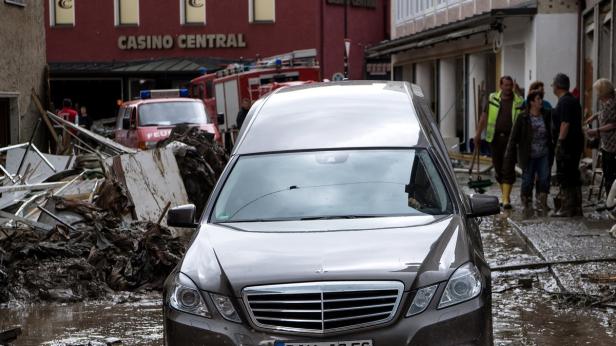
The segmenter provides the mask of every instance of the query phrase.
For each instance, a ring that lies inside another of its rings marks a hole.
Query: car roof
[[[144,104],[154,103],[169,102],[201,102],[199,99],[183,97],[178,97],[168,98],[164,97],[166,98],[160,98],[140,99],[128,101],[122,103],[122,106],[134,106]]]
[[[287,87],[276,90],[253,106],[234,149],[234,155],[301,150],[349,148],[381,148],[424,147],[428,146],[428,140],[424,133],[417,108],[418,97],[424,98],[419,87],[404,82],[388,81],[344,81],[342,82],[312,83],[299,86]]]

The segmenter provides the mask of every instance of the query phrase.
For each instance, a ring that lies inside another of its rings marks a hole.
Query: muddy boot
[[[558,217],[571,217],[575,216],[575,188],[561,188],[561,208],[551,216]]]
[[[538,209],[540,213],[542,216],[546,216],[550,209],[548,205],[548,194],[546,193],[539,193],[538,200],[539,207]]]
[[[563,194],[562,189],[559,189],[559,191],[557,195],[555,196],[553,200],[554,204],[554,214],[558,213],[562,206],[563,206],[562,195]]]
[[[530,194],[526,194],[522,193],[521,195],[522,207],[523,218],[528,219],[528,218],[532,218],[533,214],[532,199],[532,193]]]
[[[582,195],[581,186],[577,186],[579,187],[572,188],[572,195],[573,199],[572,204],[572,216],[576,217],[580,216],[583,217],[582,201],[583,197]]]

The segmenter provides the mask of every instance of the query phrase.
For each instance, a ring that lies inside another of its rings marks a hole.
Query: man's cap
[[[561,89],[565,90],[569,90],[570,86],[570,81],[569,77],[565,74],[561,73],[559,73],[554,77],[553,81],[553,85]]]

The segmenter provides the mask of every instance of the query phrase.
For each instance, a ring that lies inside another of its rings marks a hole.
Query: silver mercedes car
[[[166,345],[343,346],[452,345],[491,345],[492,337],[490,271],[483,254],[477,218],[500,212],[497,197],[464,194],[457,184],[446,149],[420,88],[403,82],[350,81],[337,83],[318,83],[279,89],[257,102],[248,114],[229,162],[199,219],[192,204],[175,208],[168,213],[168,225],[197,228],[186,255],[166,281],[164,292],[164,329]]]

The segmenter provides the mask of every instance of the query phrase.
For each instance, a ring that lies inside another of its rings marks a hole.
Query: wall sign
[[[328,5],[329,4],[336,5],[344,5],[348,3],[352,6],[356,7],[371,8],[376,8],[377,6],[377,0],[327,0]]]
[[[153,35],[119,36],[117,42],[118,48],[122,50],[150,50],[171,49],[175,47],[182,49],[228,48],[243,48],[247,46],[245,39],[244,34],[182,34],[175,37],[171,35]]]
[[[26,0],[4,0],[5,3],[19,6],[24,7],[26,6]]]

